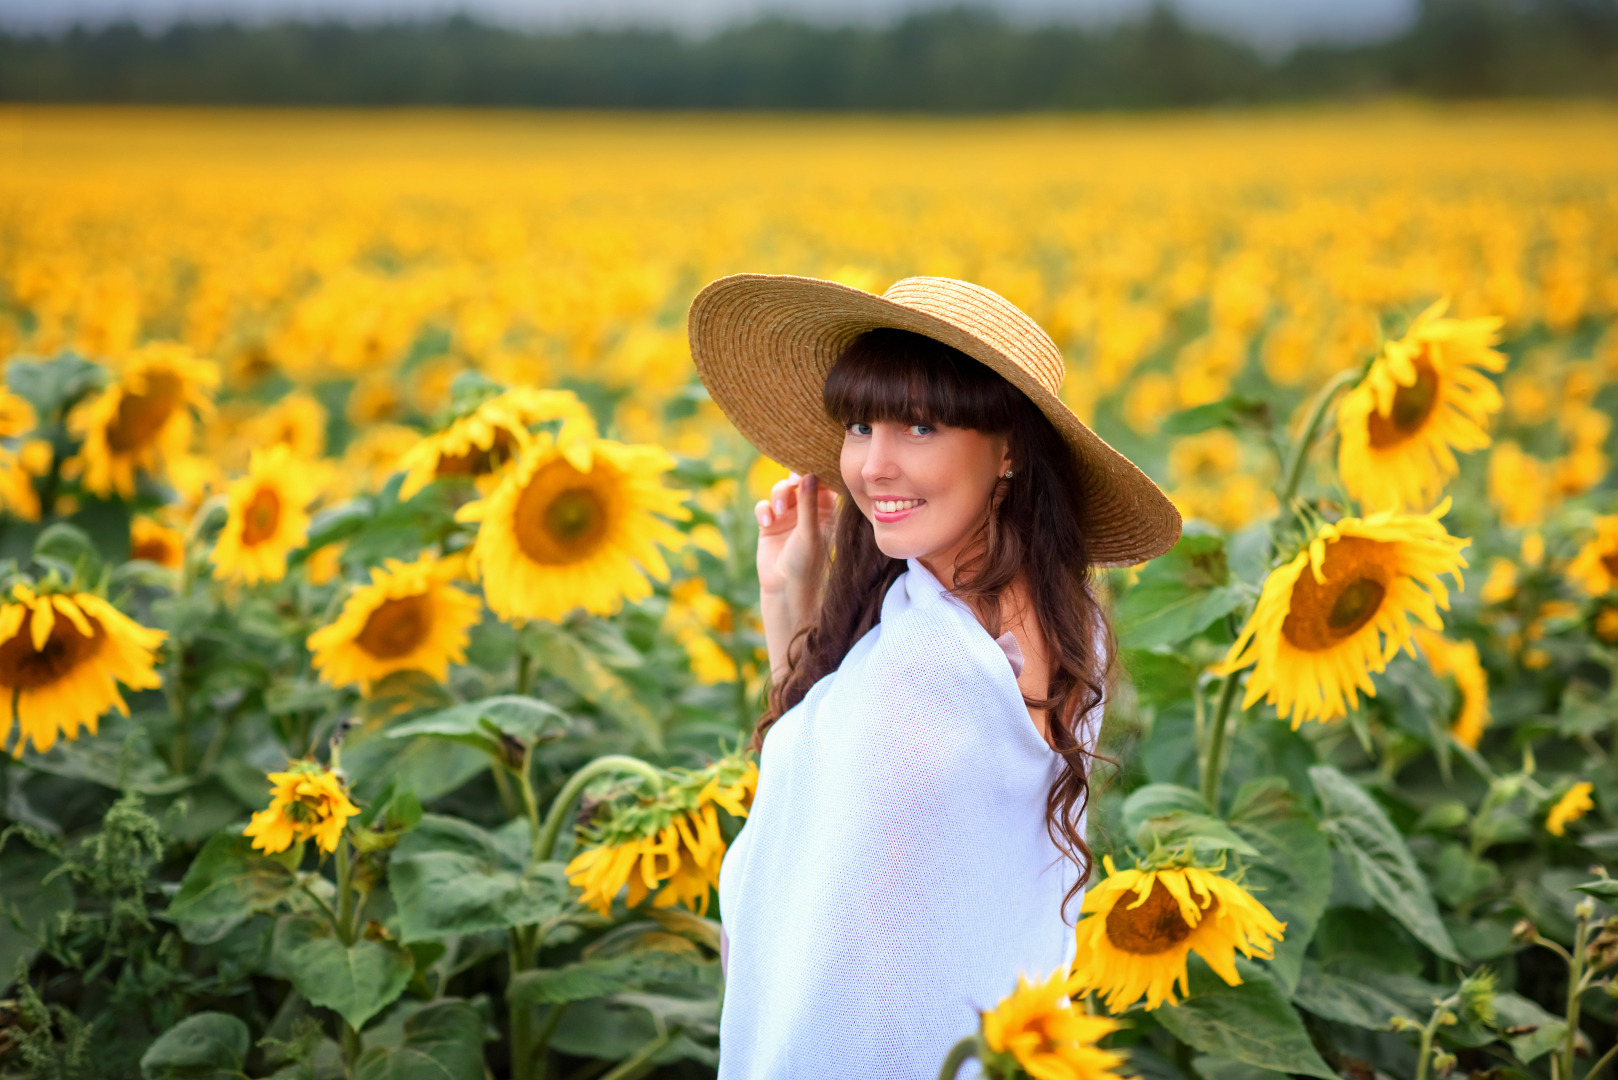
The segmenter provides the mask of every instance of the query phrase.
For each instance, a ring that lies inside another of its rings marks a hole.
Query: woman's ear
[[[999,475],[1003,478],[1008,478],[1014,468],[1011,452],[1009,436],[1001,436]]]

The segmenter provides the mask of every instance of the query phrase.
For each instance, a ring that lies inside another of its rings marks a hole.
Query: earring
[[[1003,474],[1003,478],[1009,479],[1013,476],[1013,472],[1011,469],[1007,469]]]

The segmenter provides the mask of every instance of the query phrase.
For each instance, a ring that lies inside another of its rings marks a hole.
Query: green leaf
[[[231,1080],[245,1077],[244,1068],[250,1045],[250,1035],[247,1025],[236,1017],[216,1012],[202,1012],[187,1018],[165,1032],[141,1056],[140,1067],[143,1080]]]
[[[60,862],[48,852],[19,846],[0,855],[0,995],[13,983],[19,957],[31,962],[37,953],[48,923],[54,920],[58,912],[69,910],[74,906],[74,893],[67,874],[58,875],[47,884],[43,881]]]
[[[657,948],[650,948],[603,958],[585,960],[556,969],[534,970],[521,973],[511,980],[507,995],[518,1004],[534,1005],[582,1000],[632,990],[643,990],[659,984],[688,983],[696,980],[704,964],[692,954]]]
[[[348,947],[335,937],[324,919],[305,915],[285,915],[277,922],[271,958],[299,992],[313,1004],[334,1010],[356,1030],[401,995],[413,972],[414,962],[410,952],[396,942],[361,939]]]
[[[1177,643],[1198,634],[1215,620],[1235,609],[1245,597],[1241,589],[1230,581],[1223,540],[1218,533],[1192,524],[1169,553],[1148,564],[1137,581],[1118,600],[1115,617],[1119,645],[1134,650]]]
[[[1149,855],[1160,850],[1189,852],[1197,856],[1211,856],[1225,851],[1255,857],[1260,853],[1222,820],[1208,815],[1177,810],[1164,816],[1151,818],[1142,823],[1134,834],[1135,845]]]
[[[11,360],[5,367],[5,380],[10,389],[27,400],[34,408],[39,419],[46,422],[59,409],[72,403],[104,381],[105,373],[101,367],[73,353],[65,353],[50,360],[38,361]]]
[[[354,1080],[484,1080],[485,1068],[482,1052],[483,1024],[478,1012],[464,1001],[444,1001],[427,1006],[405,1021],[403,1043],[395,1049],[373,1048],[361,1055],[354,1070]]]
[[[1601,900],[1612,902],[1618,901],[1618,879],[1608,878],[1602,878],[1574,886],[1576,890]]]
[[[546,862],[527,868],[498,844],[491,834],[464,820],[424,814],[418,826],[400,840],[390,859],[389,882],[398,911],[400,934],[405,941],[433,940],[451,936],[542,923],[558,918],[571,906],[571,893],[560,863]]]
[[[256,912],[271,910],[296,888],[296,875],[287,866],[252,849],[249,837],[224,833],[209,840],[188,869],[165,914],[179,925],[186,940],[196,943],[214,943]]]
[[[1190,996],[1177,1006],[1164,1007],[1153,1014],[1175,1037],[1206,1054],[1260,1068],[1330,1080],[1338,1079],[1317,1053],[1301,1021],[1280,988],[1257,967],[1241,962],[1242,984],[1229,987],[1200,960],[1190,967]]]
[[[1376,985],[1376,973],[1355,972],[1359,977],[1335,969],[1328,970],[1312,960],[1307,960],[1293,993],[1292,1002],[1311,1013],[1328,1020],[1376,1031],[1387,1030],[1392,1017],[1399,1015],[1426,1020],[1426,1015],[1416,1016],[1403,1001]]]
[[[1308,772],[1324,810],[1323,827],[1355,879],[1366,894],[1438,955],[1459,962],[1460,957],[1441,919],[1428,884],[1403,839],[1377,803],[1353,781],[1332,766],[1312,766]]]
[[[1177,811],[1203,815],[1208,815],[1209,808],[1199,793],[1182,785],[1167,783],[1149,783],[1132,792],[1124,801],[1120,811],[1123,827],[1132,833],[1149,819],[1164,816]]]
[[[102,556],[88,533],[76,525],[65,522],[56,522],[43,529],[34,541],[33,553],[36,558],[43,557],[53,558],[68,566],[81,568],[87,576],[93,578],[102,564]]]
[[[1497,993],[1494,999],[1497,1017],[1497,1027],[1511,1047],[1513,1054],[1523,1063],[1529,1063],[1563,1043],[1567,1030],[1565,1019],[1548,1012],[1536,1003],[1515,993]]]
[[[352,778],[354,794],[363,803],[373,800],[390,786],[413,791],[420,801],[429,802],[456,790],[490,766],[492,760],[486,753],[440,739],[428,737],[394,740],[384,730],[371,732],[351,732],[343,746],[343,765]]]
[[[1286,1074],[1260,1068],[1240,1062],[1204,1055],[1193,1059],[1192,1068],[1202,1080],[1284,1080]]]
[[[1231,826],[1259,851],[1258,860],[1246,866],[1242,884],[1286,927],[1282,941],[1277,945],[1268,969],[1285,990],[1291,991],[1298,981],[1303,958],[1331,894],[1332,860],[1328,841],[1319,826],[1283,780],[1268,778],[1245,783],[1237,792],[1231,810]]]
[[[1160,429],[1164,435],[1186,435],[1197,434],[1221,427],[1234,429],[1244,426],[1270,427],[1270,405],[1262,400],[1230,395],[1220,400],[1177,411],[1165,418]]]
[[[543,669],[638,735],[644,744],[653,752],[662,752],[664,739],[661,721],[637,698],[629,684],[600,660],[586,644],[562,628],[546,623],[533,623],[524,628],[524,633],[533,644],[535,658]]]
[[[522,695],[502,695],[460,705],[427,714],[397,725],[387,731],[387,738],[398,739],[425,736],[446,739],[476,748],[496,757],[500,756],[500,737],[504,735],[526,744],[564,735],[568,727],[568,716],[547,703]]]

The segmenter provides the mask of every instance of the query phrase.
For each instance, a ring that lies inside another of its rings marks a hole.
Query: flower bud
[[[1533,923],[1526,919],[1520,919],[1514,924],[1511,935],[1511,941],[1515,944],[1533,944],[1539,940],[1537,929]]]
[[[1441,1075],[1446,1073],[1453,1069],[1457,1063],[1457,1057],[1452,1053],[1441,1051],[1434,1053],[1433,1064],[1435,1072]]]
[[[1587,920],[1593,917],[1595,913],[1595,902],[1593,898],[1586,897],[1577,904],[1575,908],[1575,913],[1578,918],[1582,920]]]

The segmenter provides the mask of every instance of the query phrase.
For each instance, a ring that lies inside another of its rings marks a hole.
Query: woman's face
[[[839,467],[845,486],[864,516],[872,522],[877,545],[889,558],[918,558],[947,586],[952,580],[955,560],[986,516],[996,481],[1010,466],[1007,435],[989,435],[972,429],[886,422],[852,423],[846,428]]]

